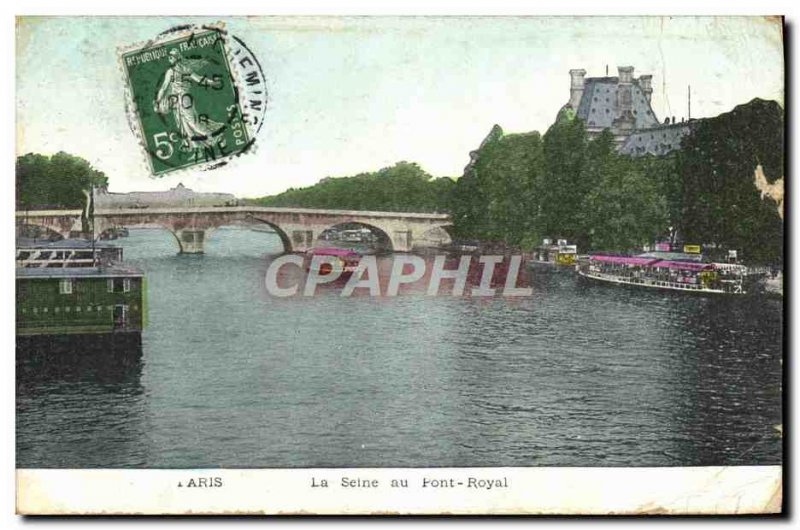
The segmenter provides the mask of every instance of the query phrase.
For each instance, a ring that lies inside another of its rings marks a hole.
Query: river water
[[[175,243],[166,231],[132,230],[129,238],[121,239],[127,261],[144,269],[148,284],[149,324],[142,336],[141,361],[122,371],[51,369],[17,382],[17,467],[127,467],[160,468],[211,467],[502,466],[645,466],[779,464],[782,458],[781,413],[782,301],[763,298],[711,298],[584,284],[571,274],[540,275],[533,279],[533,296],[519,299],[405,296],[391,298],[339,297],[336,290],[322,290],[316,297],[279,299],[265,295],[263,282],[268,255],[281,251],[281,243],[274,234],[221,228],[208,239],[204,256],[176,255]]]

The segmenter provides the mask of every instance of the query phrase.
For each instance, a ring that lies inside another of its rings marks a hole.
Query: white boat
[[[575,266],[577,254],[577,249],[576,245],[569,245],[567,241],[562,239],[555,244],[549,239],[544,239],[542,245],[534,249],[532,257],[528,262],[528,266],[537,271],[544,272],[550,272],[571,271]]]
[[[720,263],[708,263],[697,260],[687,261],[672,259],[663,259],[651,254],[638,256],[623,256],[589,255],[587,260],[582,260],[577,267],[579,275],[584,278],[612,284],[694,293],[739,295],[745,293],[743,281],[746,269],[743,265]]]

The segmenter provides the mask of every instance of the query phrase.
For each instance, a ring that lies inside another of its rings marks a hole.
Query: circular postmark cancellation
[[[264,122],[267,103],[266,80],[259,62],[243,41],[224,30],[221,24],[198,26],[182,26],[169,29],[150,41],[122,49],[119,56],[126,79],[128,116],[130,124],[142,145],[152,176],[161,176],[177,170],[194,169],[212,169],[226,164],[232,159],[253,150],[256,137]]]

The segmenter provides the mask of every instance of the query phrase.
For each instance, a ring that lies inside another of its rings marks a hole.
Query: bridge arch
[[[441,226],[435,226],[428,229],[413,241],[413,249],[435,248],[450,244],[452,241],[452,237],[450,231],[453,225],[445,225]]]
[[[130,229],[145,229],[162,230],[171,234],[177,247],[179,253],[184,252],[184,245],[181,240],[181,236],[180,231],[176,231],[174,227],[164,222],[155,222],[151,220],[143,220],[130,222],[126,219],[108,219],[104,217],[98,217],[95,221],[95,237],[98,238],[104,233],[112,229],[122,227]]]
[[[387,231],[373,223],[358,221],[345,221],[330,226],[323,230],[317,235],[316,240],[317,244],[326,243],[330,241],[336,241],[340,243],[367,243],[379,252],[393,252],[394,246],[391,237]],[[354,236],[348,240],[350,233]],[[363,231],[369,231],[369,236]]]
[[[249,215],[245,219],[266,225],[273,229],[280,239],[284,247],[284,252],[287,253],[292,252],[293,248],[292,242],[290,238],[286,232],[278,225],[274,223],[264,219]]]

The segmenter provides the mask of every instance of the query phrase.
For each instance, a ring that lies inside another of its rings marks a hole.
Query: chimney
[[[643,92],[648,103],[650,103],[653,90],[652,87],[652,75],[643,75],[639,77],[639,85]]]
[[[632,84],[633,80],[633,76],[634,68],[633,66],[618,66],[619,82],[621,84]]]
[[[632,94],[633,72],[635,67],[629,66],[621,66],[617,68],[619,73],[618,82],[618,106],[620,118],[629,119],[633,119],[632,111],[633,103]]]
[[[571,77],[570,98],[569,104],[575,111],[577,109],[584,91],[585,82],[584,79],[587,72],[583,69],[571,69],[569,72]]]

